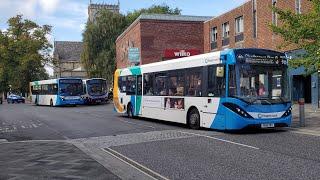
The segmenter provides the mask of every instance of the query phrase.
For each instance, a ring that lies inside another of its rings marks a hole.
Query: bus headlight
[[[245,118],[252,118],[252,119],[254,118],[239,106],[235,104],[231,103],[223,103],[223,105],[232,111]]]
[[[286,117],[292,114],[292,107],[290,107],[282,116],[282,117]]]

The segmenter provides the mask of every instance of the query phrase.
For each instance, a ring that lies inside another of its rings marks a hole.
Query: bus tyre
[[[200,116],[198,110],[195,108],[194,108],[190,110],[188,114],[188,126],[192,129],[199,129],[200,127]]]
[[[127,115],[129,118],[133,118],[134,117],[133,113],[133,109],[131,104],[128,104],[127,109]]]
[[[50,103],[50,107],[53,107],[53,102],[51,98]]]

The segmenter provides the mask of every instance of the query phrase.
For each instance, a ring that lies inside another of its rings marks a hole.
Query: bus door
[[[202,118],[201,126],[211,128],[225,128],[225,116],[223,112],[218,110],[219,109],[221,98],[225,96],[226,81],[225,72],[225,66],[223,65],[212,65],[207,67],[208,68],[204,70],[204,76],[205,82],[203,87],[206,89],[205,93],[203,100]]]
[[[135,115],[141,115],[142,111],[142,75],[138,75],[136,81],[136,88],[137,86],[136,90],[135,103],[134,108],[135,106]]]

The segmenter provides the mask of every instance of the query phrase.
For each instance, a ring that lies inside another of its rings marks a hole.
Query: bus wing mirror
[[[217,67],[216,70],[216,76],[219,77],[224,77],[224,67]]]

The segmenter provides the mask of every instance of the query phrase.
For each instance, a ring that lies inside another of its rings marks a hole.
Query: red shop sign
[[[166,49],[164,53],[164,57],[167,58],[175,58],[186,57],[200,54],[200,50],[194,49]]]

